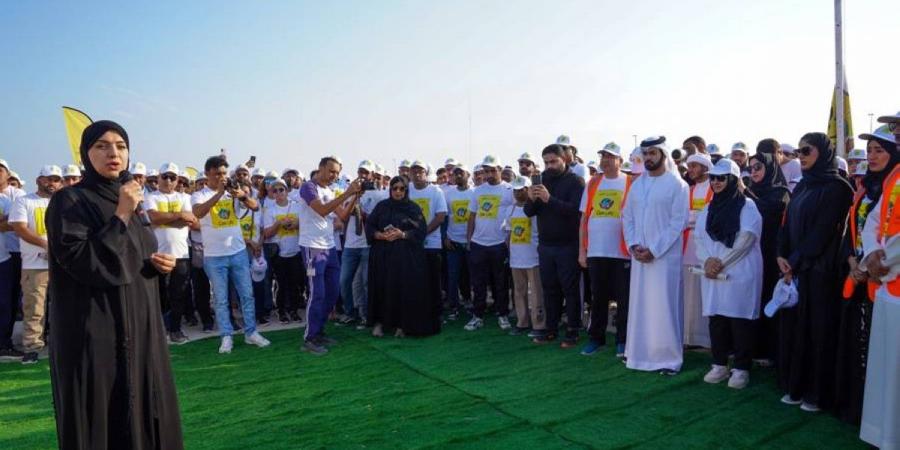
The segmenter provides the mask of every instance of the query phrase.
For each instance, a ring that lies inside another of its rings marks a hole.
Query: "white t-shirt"
[[[334,191],[327,187],[322,187],[314,181],[308,181],[302,185],[299,191],[300,201],[300,223],[299,246],[318,249],[328,249],[335,248],[335,235],[333,223],[336,216],[333,212],[323,217],[308,205],[317,198],[324,205],[336,198]]]
[[[10,197],[4,194],[0,194],[0,215],[8,216],[11,211],[12,207],[12,201]],[[6,262],[11,256],[8,249],[5,236],[0,236],[0,263]]]
[[[494,186],[485,183],[474,189],[469,206],[470,213],[476,214],[475,221],[475,226],[472,237],[471,242],[484,246],[494,246],[504,243],[507,235],[503,229],[503,223],[510,214],[513,203],[513,197],[512,190],[502,184]]]
[[[180,227],[173,227],[166,225],[152,227],[158,243],[158,252],[174,255],[176,259],[183,259],[189,257],[188,239],[190,230],[188,226]],[[175,192],[167,194],[157,191],[144,198],[146,210],[156,211],[161,213],[188,212],[192,210],[190,203],[191,199],[187,194]]]
[[[570,172],[575,174],[584,179],[586,184],[590,179],[591,177],[589,169],[585,165],[576,162],[573,166],[570,167]]]
[[[696,184],[690,188],[690,206],[688,224],[687,228],[690,230],[684,249],[684,253],[682,261],[682,265],[696,265],[700,264],[696,254],[696,241],[694,231],[699,213],[704,210],[711,198],[713,193],[711,189],[709,180]]]
[[[27,192],[9,185],[4,190],[0,191],[0,194],[5,195],[10,199],[10,209],[6,210],[4,214],[8,215],[14,203],[17,198],[25,196]],[[5,242],[7,251],[12,252],[19,252],[20,248],[18,235],[13,231],[9,231],[2,234],[6,242]]]
[[[348,219],[345,229],[345,239],[344,248],[369,248],[363,224],[359,224],[361,229],[359,234],[356,233],[356,218],[351,214]],[[380,190],[369,190],[364,193],[359,201],[359,207],[364,216],[371,214],[377,204],[385,198],[386,191]]]
[[[628,199],[625,195],[626,175],[621,174],[613,180],[604,176],[599,184],[592,200],[591,210],[587,228],[588,240],[587,257],[630,259],[630,257],[622,254],[621,245],[623,234],[623,224],[622,219],[623,203]],[[579,209],[583,213],[587,212],[588,186],[582,196]]]
[[[235,201],[227,191],[200,221],[202,240],[204,244],[204,257],[211,257],[230,256],[246,249],[239,221],[239,217],[235,209]],[[195,205],[205,203],[217,193],[208,187],[204,187],[201,191],[195,192],[191,197],[191,204]]]
[[[299,216],[300,204],[289,200],[286,206],[281,206],[274,204],[266,208],[263,214],[262,227],[267,228],[273,225],[276,221],[286,217],[293,217],[299,224]],[[278,244],[280,257],[290,257],[296,255],[299,251],[299,228],[285,229],[283,227],[278,229],[274,237],[274,241]]]
[[[438,213],[447,213],[447,204],[443,192],[435,185],[429,184],[424,188],[420,190],[415,187],[413,183],[409,183],[409,198],[420,207],[425,218],[426,225],[430,223]],[[441,235],[440,226],[427,235],[424,244],[425,249],[439,249],[442,247],[441,242]]]
[[[467,227],[469,216],[469,206],[472,200],[473,189],[467,189],[461,192],[455,185],[453,188],[445,192],[448,210],[448,219],[447,236],[451,241],[464,244],[467,243]]]
[[[519,269],[529,269],[539,266],[539,260],[537,248],[538,244],[538,232],[537,228],[536,217],[529,217],[525,215],[523,207],[517,206],[513,206],[512,212],[504,228],[510,232],[509,249],[510,252],[509,261],[510,268]]]
[[[46,210],[50,199],[39,197],[35,192],[16,199],[13,205],[8,222],[27,223],[27,228],[45,239],[47,236],[45,218]],[[29,269],[44,270],[48,269],[47,251],[40,247],[31,244],[20,238],[19,242],[20,246],[23,269]]]

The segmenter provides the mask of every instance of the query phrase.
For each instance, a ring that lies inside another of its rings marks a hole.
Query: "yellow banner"
[[[833,146],[837,149],[837,130],[836,111],[837,107],[836,102],[836,90],[832,96],[831,108],[829,118],[827,134]],[[845,90],[843,91],[844,99],[844,118],[845,140],[853,140],[853,133],[849,93]],[[848,152],[854,147],[852,146],[848,146],[844,149]]]
[[[80,166],[82,163],[80,153],[81,136],[85,128],[92,123],[91,118],[81,111],[74,108],[64,106],[62,107],[67,136],[70,144],[74,164]]]

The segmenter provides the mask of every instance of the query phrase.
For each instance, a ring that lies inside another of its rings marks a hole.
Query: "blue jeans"
[[[337,252],[334,248],[328,249],[319,249],[302,247],[301,250],[309,281],[310,291],[310,297],[307,308],[307,327],[303,337],[307,341],[315,340],[322,334],[330,312],[334,309],[339,293],[340,265]]]
[[[457,309],[460,303],[460,288],[464,291],[464,300],[469,301],[471,298],[470,286],[467,280],[462,280],[463,271],[468,260],[468,251],[464,245],[459,243],[453,242],[454,249],[446,251],[447,259],[447,270],[448,274],[447,281],[447,294],[448,306],[451,311]]]
[[[255,307],[248,259],[246,251],[241,251],[232,255],[215,257],[204,257],[204,269],[210,281],[213,292],[215,308],[215,316],[221,336],[230,336],[233,332],[230,320],[228,295],[229,291],[229,280],[233,286],[239,298],[243,315],[245,336],[252,335],[256,329]]]
[[[344,307],[344,313],[349,316],[355,316],[354,303],[358,305],[358,310],[357,312],[359,317],[366,317],[367,295],[367,274],[368,268],[369,248],[344,248],[342,256],[340,276],[341,295]],[[361,271],[361,275],[363,283],[360,292],[360,297],[354,302],[353,287],[354,281],[356,277],[357,270]]]

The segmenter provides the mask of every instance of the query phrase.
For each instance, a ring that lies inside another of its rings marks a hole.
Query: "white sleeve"
[[[757,241],[757,237],[753,233],[746,231],[740,231],[735,238],[732,248],[727,250],[721,259],[724,267],[727,268],[732,264],[745,256],[750,252]]]
[[[582,194],[580,202],[579,211],[583,213],[586,212],[588,192],[589,186],[586,186],[585,189]]]
[[[264,229],[272,225],[275,221],[274,216],[274,208],[265,208],[261,220],[261,224]]]
[[[145,209],[149,211],[152,210],[158,210],[158,199],[159,195],[154,193],[149,195],[145,196],[144,203]]]
[[[442,190],[438,188],[434,190],[433,198],[433,202],[435,205],[435,214],[442,213],[447,213],[448,211],[447,203],[446,199]]]
[[[197,205],[203,203],[204,203],[204,198],[203,200],[202,195],[200,192],[196,192],[191,195],[190,200],[191,205]]]
[[[636,234],[633,207],[634,201],[627,201],[627,198],[622,212],[623,236],[630,253],[632,246],[638,244]],[[632,184],[629,192],[629,196],[634,193],[636,187],[641,184],[641,180],[639,179]]]
[[[192,212],[191,197],[187,194],[182,194],[182,212]]]
[[[26,201],[25,197],[18,197],[13,203],[8,219],[8,223],[28,223],[28,213],[27,209]]]
[[[882,248],[881,244],[878,240],[878,231],[881,224],[881,203],[886,196],[882,195],[878,202],[874,205],[870,205],[870,209],[863,229],[861,232],[861,236],[863,247],[865,257],[877,250]]]
[[[677,179],[672,183],[673,195],[671,198],[670,213],[668,223],[662,224],[663,228],[659,230],[653,242],[648,246],[654,257],[660,257],[671,249],[673,245],[680,241],[688,221],[689,203],[689,189],[686,184]]]
[[[711,248],[714,244],[706,231],[706,221],[708,214],[708,206],[699,213],[696,224],[698,225],[693,232],[694,245],[697,259],[700,261],[702,268],[707,259],[711,257],[712,253]]]

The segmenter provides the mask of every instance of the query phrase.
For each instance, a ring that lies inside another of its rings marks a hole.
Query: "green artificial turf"
[[[341,342],[326,356],[318,357],[299,352],[300,330],[265,333],[273,345],[265,350],[247,346],[238,338],[232,355],[217,355],[218,339],[207,339],[171,349],[187,449],[374,448],[488,448],[492,449],[611,448],[865,448],[857,438],[858,430],[823,413],[811,414],[780,403],[772,370],[754,369],[749,388],[739,391],[701,381],[709,366],[708,355],[688,351],[683,372],[675,377],[626,370],[610,348],[590,358],[579,355],[577,349],[562,350],[557,345],[535,346],[525,337],[511,337],[498,329],[494,320],[486,320],[486,328],[476,332],[462,332],[463,321],[452,323],[441,335],[424,339],[371,338],[366,332],[329,325],[329,333]],[[47,361],[34,365],[0,364],[0,449],[53,448],[56,444]]]

